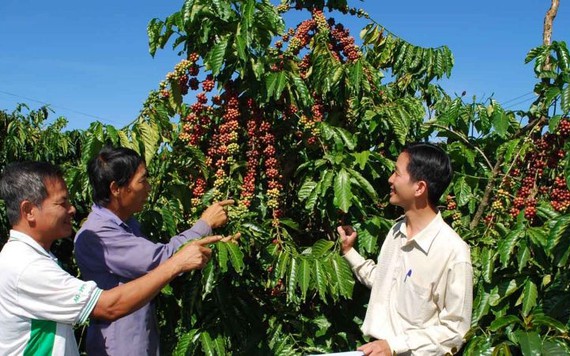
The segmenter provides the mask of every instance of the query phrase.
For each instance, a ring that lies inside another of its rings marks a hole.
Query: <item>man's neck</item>
[[[30,237],[35,241],[43,248],[47,251],[49,252],[52,244],[54,242],[50,239],[45,239],[38,235],[37,231],[34,230],[26,227],[26,226],[17,225],[12,227],[13,230],[23,233]]]
[[[127,211],[123,208],[120,205],[116,200],[111,200],[111,201],[105,208],[112,212],[114,214],[121,219],[121,221],[125,222],[132,217],[133,214],[131,212]]]
[[[434,219],[437,214],[437,210],[429,205],[424,206],[426,207],[420,208],[413,208],[406,211],[405,214],[406,219],[407,239],[409,240],[411,239],[426,227]]]

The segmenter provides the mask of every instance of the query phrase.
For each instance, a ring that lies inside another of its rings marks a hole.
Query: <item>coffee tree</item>
[[[163,20],[153,19],[149,25],[151,55],[171,42],[183,59],[148,98],[138,124],[153,127],[155,142],[167,136],[168,148],[162,151],[156,168],[162,178],[157,201],[173,209],[148,212],[148,221],[162,224],[164,232],[192,222],[210,201],[231,197],[236,199],[227,233],[240,231],[244,236],[240,246],[222,244],[217,247],[216,260],[201,273],[174,285],[170,299],[165,298],[164,328],[170,330],[176,354],[240,352],[287,354],[352,349],[364,341],[358,329],[368,293],[355,285],[349,269],[339,254],[335,226],[342,223],[358,227],[360,252],[375,258],[382,237],[398,211],[386,205],[387,179],[395,157],[406,142],[441,136],[458,172],[449,192],[445,215],[472,246],[476,278],[474,323],[464,350],[465,354],[556,352],[568,352],[568,282],[567,162],[568,64],[568,51],[562,41],[532,49],[526,61],[533,62],[540,82],[536,87],[537,99],[527,112],[508,112],[494,101],[466,103],[460,98],[452,98],[432,81],[450,73],[454,61],[448,48],[419,48],[397,37],[343,1],[285,2],[276,7],[267,2],[245,1],[206,2],[186,1],[180,11]],[[360,33],[360,46],[339,20],[346,14],[370,20]],[[299,11],[307,17],[294,28],[286,29],[282,18],[288,11]],[[182,318],[168,318],[168,310],[180,310]],[[176,131],[172,131],[171,117],[180,121]]]
[[[516,113],[521,123],[515,120],[515,112],[505,112],[492,101],[489,105],[473,104],[457,108],[457,115],[441,115],[434,121],[439,135],[447,138],[448,149],[461,164],[448,201],[448,215],[453,218],[455,228],[472,244],[472,258],[477,271],[471,337],[465,349],[465,354],[488,354],[509,355],[518,351],[525,355],[538,354],[566,354],[570,351],[568,335],[570,294],[569,287],[569,216],[568,163],[570,94],[568,71],[568,51],[564,42],[554,42],[531,50],[525,60],[534,63],[536,75],[540,81],[535,88],[537,98],[528,111]],[[464,125],[475,129],[478,136],[468,136],[460,127]],[[544,67],[544,62],[549,62],[549,68]]]
[[[182,59],[148,97],[137,120],[121,129],[95,122],[85,131],[64,132],[65,121],[44,125],[47,112],[0,114],[2,164],[19,159],[43,159],[64,165],[79,224],[89,210],[91,199],[85,164],[107,143],[129,147],[144,155],[154,185],[147,205],[139,218],[149,238],[161,242],[195,222],[204,208],[217,199],[235,199],[224,234],[243,233],[239,244],[217,243],[212,261],[202,271],[177,278],[158,298],[164,354],[301,354],[351,350],[366,341],[359,330],[370,292],[354,282],[352,273],[340,254],[336,226],[351,223],[359,232],[357,249],[365,256],[375,259],[388,228],[401,212],[387,203],[388,179],[397,155],[407,142],[435,139],[451,156],[456,175],[441,204],[443,216],[471,246],[475,276],[473,320],[463,355],[570,354],[569,334],[570,167],[568,155],[570,131],[570,55],[564,42],[551,42],[545,27],[544,44],[531,50],[525,60],[534,66],[537,79],[535,100],[527,111],[507,111],[491,98],[484,102],[449,96],[435,81],[451,74],[453,59],[448,47],[422,48],[401,39],[343,0],[285,1],[278,5],[258,0],[185,0],[180,10],[164,19],[153,19],[147,27],[151,54],[170,45]],[[364,28],[356,34],[342,24],[352,16],[361,20]],[[289,29],[284,22],[293,12],[300,23]],[[551,27],[555,12],[555,0],[544,21]]]
[[[432,81],[449,74],[454,61],[448,48],[421,48],[404,41],[371,21],[361,32],[361,46],[339,20],[346,16],[369,17],[364,11],[350,8],[344,1],[283,3],[275,7],[267,1],[186,1],[181,10],[163,20],[153,19],[149,25],[151,55],[171,42],[183,59],[148,98],[139,121],[154,126],[161,136],[169,136],[169,149],[162,151],[158,165],[170,165],[160,186],[175,188],[184,194],[159,197],[185,211],[174,219],[163,219],[164,223],[188,224],[197,218],[200,211],[213,200],[235,198],[226,233],[242,232],[241,245],[223,244],[216,246],[216,261],[184,283],[174,286],[173,297],[181,306],[181,320],[165,320],[165,327],[176,331],[176,353],[213,352],[257,352],[284,353],[315,352],[354,348],[361,340],[357,321],[364,313],[362,305],[367,296],[358,286],[359,296],[353,294],[354,282],[350,269],[338,252],[336,226],[341,223],[356,225],[360,232],[360,250],[373,257],[378,251],[378,237],[384,234],[395,212],[385,205],[386,180],[393,167],[393,159],[405,143],[420,138],[426,100],[442,92]],[[283,14],[298,10],[307,16],[294,28],[285,28]],[[172,131],[171,117],[179,120],[178,131]],[[389,72],[393,80],[384,84],[383,77]]]

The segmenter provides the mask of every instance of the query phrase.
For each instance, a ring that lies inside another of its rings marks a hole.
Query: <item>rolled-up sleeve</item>
[[[103,224],[83,227],[76,239],[75,252],[79,267],[83,270],[92,272],[101,271],[106,271],[126,279],[135,279],[149,272],[170,257],[184,244],[189,241],[211,233],[211,229],[208,224],[200,219],[193,227],[171,238],[168,243],[156,243],[149,240],[140,234],[136,234],[123,224],[118,225],[113,221],[107,221]]]

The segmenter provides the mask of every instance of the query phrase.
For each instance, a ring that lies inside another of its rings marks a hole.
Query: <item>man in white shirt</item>
[[[382,246],[377,264],[370,260],[366,260],[353,248],[357,235],[349,225],[338,228],[342,243],[342,252],[359,281],[371,289],[371,295],[362,329],[365,336],[370,336],[374,340],[358,348],[366,355],[443,355],[457,352],[463,344],[465,335],[470,327],[472,307],[472,269],[469,246],[445,223],[437,209],[439,199],[451,181],[452,171],[449,158],[443,150],[429,143],[416,143],[406,147],[397,159],[395,170],[388,181],[390,188],[390,203],[402,207],[405,213],[390,230]]]
[[[167,283],[180,274],[190,270],[203,268],[209,259],[212,251],[206,245],[220,240],[221,236],[212,236],[189,243],[165,262],[147,274],[137,279],[109,290],[102,290],[92,281],[85,282],[73,277],[60,268],[55,257],[49,251],[52,243],[58,239],[70,236],[72,232],[72,219],[76,211],[69,199],[67,188],[59,168],[48,163],[38,162],[13,163],[6,167],[0,180],[0,198],[4,200],[9,221],[12,227],[9,239],[0,253],[0,355],[79,355],[72,328],[73,324],[83,323],[90,317],[107,320],[115,320],[136,310],[150,301]]]

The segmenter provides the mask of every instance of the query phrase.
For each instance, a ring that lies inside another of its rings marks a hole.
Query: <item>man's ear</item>
[[[418,196],[425,194],[427,195],[427,184],[425,181],[421,180],[417,182],[416,183],[416,188],[415,195]]]
[[[28,200],[25,200],[20,203],[20,214],[21,218],[27,221],[35,221],[35,216],[34,209],[38,207],[37,206]]]
[[[120,188],[116,181],[112,181],[110,184],[110,191],[112,196],[117,197],[119,197],[118,196],[120,192]]]

